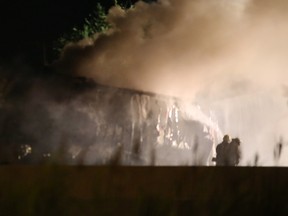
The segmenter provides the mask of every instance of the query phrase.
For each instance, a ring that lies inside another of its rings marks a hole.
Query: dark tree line
[[[86,38],[92,37],[96,33],[101,33],[106,31],[111,27],[107,20],[106,20],[109,7],[105,6],[98,2],[95,8],[92,13],[88,14],[86,18],[82,21],[82,23],[75,26],[68,32],[63,33],[54,43],[53,47],[54,53],[55,53],[57,57],[58,55],[67,43],[72,42],[76,42]],[[119,6],[124,9],[127,9],[133,7],[135,3],[140,0],[114,0],[114,5],[111,6]],[[141,0],[148,3],[154,2],[157,0]]]

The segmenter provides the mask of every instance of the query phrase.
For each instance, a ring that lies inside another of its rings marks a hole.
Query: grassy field
[[[288,215],[288,169],[282,168],[230,167],[118,167],[70,166],[8,166],[0,166],[0,216],[5,215],[114,215],[234,215]]]

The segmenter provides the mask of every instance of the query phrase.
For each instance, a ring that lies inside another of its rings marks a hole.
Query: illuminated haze
[[[284,87],[287,83],[288,53],[288,2],[277,0],[182,0],[161,0],[151,4],[139,2],[132,8],[125,11],[118,7],[111,8],[107,17],[113,28],[105,34],[95,35],[95,39],[88,39],[66,46],[60,59],[56,64],[60,70],[73,75],[89,77],[100,83],[115,86],[141,90],[187,98],[199,104],[205,109],[212,110],[217,118],[222,131],[233,136],[239,136],[242,141],[243,160],[242,164],[252,163],[254,155],[258,153],[260,157],[259,165],[275,165],[273,158],[273,148],[281,135],[288,142],[284,135],[288,132],[285,128],[288,119],[286,99],[284,93]],[[288,161],[281,160],[280,165],[288,165]]]

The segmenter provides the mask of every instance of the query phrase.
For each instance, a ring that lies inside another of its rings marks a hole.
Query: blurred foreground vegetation
[[[200,167],[141,167],[119,167],[45,166],[0,166],[0,215],[121,215],[253,215],[287,215],[288,211],[287,201],[288,189],[286,185],[288,180],[286,168]]]

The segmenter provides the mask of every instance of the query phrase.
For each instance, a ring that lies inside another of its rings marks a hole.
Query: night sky
[[[81,25],[81,23],[94,9],[97,3],[100,2],[107,10],[114,4],[114,0],[91,0],[71,1],[65,0],[61,1],[51,0],[31,0],[27,1],[13,0],[3,0],[0,8],[1,20],[1,28],[0,57],[2,62],[10,60],[16,57],[24,58],[28,61],[37,62],[41,62],[43,59],[43,47],[47,47],[48,53],[52,48],[53,41],[54,41],[65,32],[69,32],[74,26]],[[121,3],[126,1],[117,1]]]

